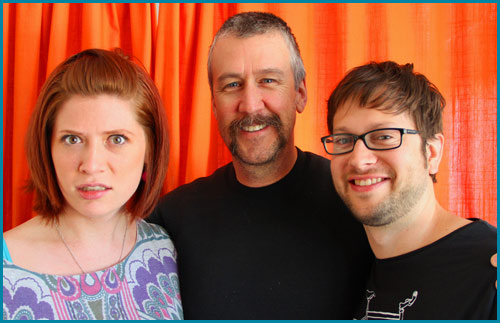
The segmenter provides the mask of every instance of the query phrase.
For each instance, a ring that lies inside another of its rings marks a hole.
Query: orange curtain
[[[446,147],[436,186],[438,198],[442,205],[460,216],[481,218],[496,226],[496,126],[497,122],[496,95],[496,4],[249,4],[191,4],[161,3],[157,25],[154,5],[144,4],[4,4],[4,231],[31,217],[31,197],[21,192],[20,187],[28,175],[22,144],[28,119],[41,83],[54,66],[67,56],[87,47],[121,47],[137,56],[152,74],[164,100],[171,133],[171,156],[164,188],[165,193],[200,176],[206,176],[232,159],[219,136],[216,122],[211,111],[211,98],[207,80],[206,65],[209,45],[216,31],[229,16],[242,11],[269,11],[282,17],[291,27],[298,41],[307,71],[308,101],[305,112],[298,116],[295,133],[296,146],[325,156],[319,138],[327,133],[326,120],[326,99],[348,69],[375,60],[393,60],[400,63],[413,62],[416,70],[426,75],[441,91],[447,100],[444,119]]]

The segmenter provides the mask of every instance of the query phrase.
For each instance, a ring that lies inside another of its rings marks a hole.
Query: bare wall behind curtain
[[[326,119],[326,99],[348,69],[373,60],[393,60],[399,63],[414,63],[416,71],[423,73],[441,90],[447,101],[444,119],[446,147],[435,188],[441,205],[461,216],[482,218],[496,226],[496,97],[496,4],[163,4],[159,4],[159,18],[156,26],[153,4],[80,4],[22,5],[4,4],[4,230],[23,222],[31,216],[31,197],[22,193],[20,187],[28,175],[22,144],[28,119],[40,87],[48,72],[67,56],[87,47],[109,48],[119,46],[139,58],[152,74],[164,100],[171,133],[171,157],[164,187],[165,193],[200,176],[206,176],[232,159],[219,136],[217,126],[211,110],[211,97],[207,81],[206,64],[209,45],[215,33],[225,19],[238,12],[255,10],[272,12],[282,17],[291,27],[298,41],[307,71],[308,103],[304,112],[298,116],[295,133],[296,145],[301,148],[325,156],[319,138],[327,134]]]

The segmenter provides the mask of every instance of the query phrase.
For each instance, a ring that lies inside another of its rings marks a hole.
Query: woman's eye
[[[126,141],[126,140],[125,136],[121,135],[113,135],[109,137],[112,144],[117,145],[121,145],[125,143]]]
[[[63,137],[63,141],[67,144],[72,145],[77,144],[81,142],[81,140],[78,136],[72,135],[67,135]]]

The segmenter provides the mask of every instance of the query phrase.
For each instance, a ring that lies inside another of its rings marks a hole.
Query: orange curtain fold
[[[4,118],[3,122],[4,174],[4,231],[31,218],[31,196],[24,193],[21,188],[28,175],[23,144],[28,121],[41,85],[50,71],[68,56],[86,48],[94,47],[107,48],[120,47],[140,61],[151,74],[159,89],[165,104],[171,138],[170,162],[164,188],[164,193],[201,176],[206,176],[232,159],[219,134],[211,109],[211,96],[207,79],[206,65],[210,43],[217,30],[228,17],[242,11],[267,11],[279,15],[289,24],[299,43],[307,73],[308,101],[305,111],[297,117],[295,140],[298,147],[325,156],[319,138],[327,134],[326,117],[326,102],[331,91],[349,69],[373,60],[393,60],[399,63],[413,63],[416,71],[425,75],[440,89],[447,101],[444,116],[445,151],[435,187],[438,199],[444,207],[461,216],[481,218],[496,226],[497,164],[496,156],[497,92],[497,47],[496,4],[478,3],[417,3],[353,3],[290,4],[270,3],[219,3],[103,4],[3,4],[4,42]]]

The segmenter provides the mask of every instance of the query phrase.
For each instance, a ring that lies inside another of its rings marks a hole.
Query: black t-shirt
[[[367,287],[365,296],[355,315],[356,319],[496,319],[496,289],[494,283],[496,279],[496,268],[490,265],[490,257],[496,253],[496,228],[480,220],[462,227],[448,235],[425,247],[403,255],[387,259],[375,260]]]
[[[148,220],[165,227],[173,239],[178,255],[178,266],[182,300],[185,319],[350,319],[362,296],[368,273],[373,257],[363,227],[353,218],[336,193],[332,182],[328,159],[298,149],[298,159],[290,173],[277,183],[261,188],[252,188],[241,185],[237,180],[231,163],[215,171],[212,175],[182,186],[163,197],[158,207]]]

